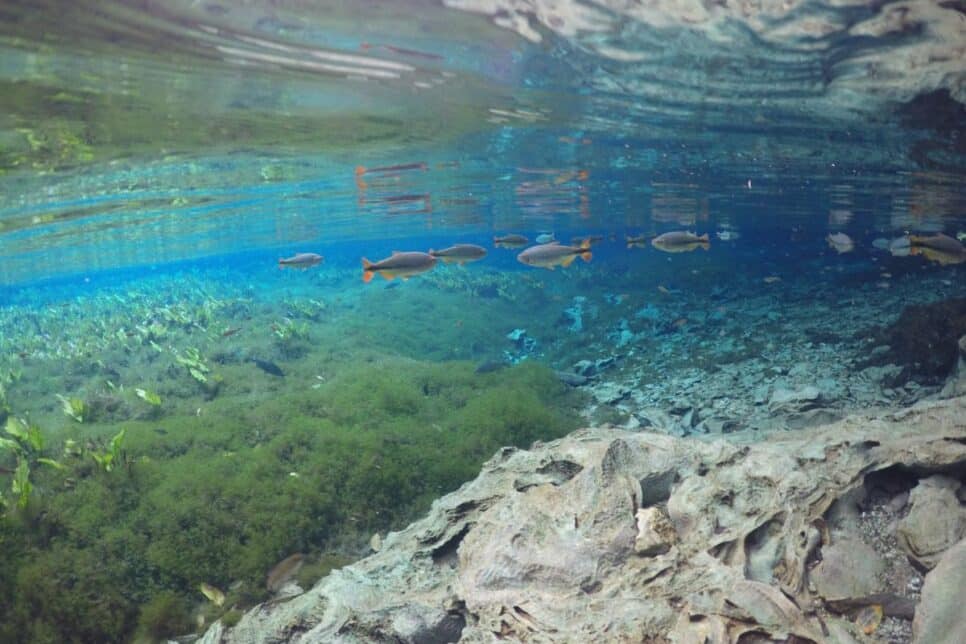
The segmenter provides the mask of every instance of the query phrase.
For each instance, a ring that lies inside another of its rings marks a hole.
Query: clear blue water
[[[366,553],[370,534],[398,527],[472,474],[502,444],[552,438],[588,422],[697,435],[804,428],[819,417],[768,405],[775,392],[818,387],[825,420],[868,407],[909,404],[940,389],[944,374],[904,364],[888,332],[908,306],[944,304],[966,296],[966,255],[890,252],[888,244],[907,235],[966,235],[966,166],[962,19],[955,6],[793,2],[768,11],[727,5],[483,1],[326,3],[272,2],[44,2],[6,2],[0,10],[0,409],[3,421],[41,428],[44,447],[9,447],[3,456],[4,543],[12,544],[0,578],[20,593],[0,607],[5,622],[25,633],[25,610],[37,611],[30,641],[109,641],[186,632],[219,613],[197,590],[200,583],[245,588],[239,608],[265,597],[260,581],[274,562],[301,551],[323,571]],[[361,258],[479,243],[488,256],[463,267],[442,264],[409,280],[363,282]],[[591,260],[550,271],[525,265],[491,239],[506,234],[600,237]],[[41,608],[27,590],[74,571],[85,587]],[[709,248],[668,254],[649,241],[671,230],[709,234]],[[192,542],[214,544],[173,561],[180,534],[148,519],[169,512]],[[305,271],[279,270],[277,260],[298,252],[322,253],[324,262]],[[123,429],[124,467],[107,471],[97,459]],[[118,623],[105,624],[88,597],[109,589]],[[92,558],[119,557],[107,577],[80,572]],[[278,514],[299,529],[250,531]],[[15,474],[29,462],[34,490],[25,496]],[[168,507],[163,500],[199,495],[216,500]],[[195,376],[184,362],[193,350],[205,367]],[[848,234],[852,248],[832,248],[828,236]],[[38,457],[63,461],[65,469],[47,471]],[[284,487],[308,479],[316,494]],[[230,471],[218,464],[233,457],[247,465]],[[106,518],[91,507],[123,507]]]

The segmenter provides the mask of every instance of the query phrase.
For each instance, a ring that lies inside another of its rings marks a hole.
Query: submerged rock
[[[913,621],[913,641],[918,644],[959,644],[966,641],[966,621],[963,617],[963,584],[966,579],[966,540],[962,540],[942,557],[936,566],[926,577],[922,592],[922,599]]]
[[[963,486],[957,481],[946,476],[937,475],[921,480],[909,495],[910,508],[907,514],[899,523],[897,531],[899,543],[916,563],[927,570],[933,568],[946,550],[966,536],[966,509],[957,498]]]
[[[855,641],[860,636],[854,623],[802,607],[822,606],[823,598],[810,590],[808,564],[824,555],[826,595],[838,596],[882,590],[885,602],[898,591],[873,583],[876,569],[866,561],[849,563],[868,548],[846,545],[862,536],[836,533],[838,541],[829,546],[825,518],[833,504],[852,506],[872,473],[892,468],[921,479],[943,472],[956,477],[966,473],[966,399],[960,398],[875,417],[852,417],[827,427],[779,435],[753,445],[721,439],[685,440],[663,434],[590,428],[528,450],[501,450],[474,480],[435,502],[426,517],[387,537],[380,552],[331,574],[303,595],[253,608],[230,630],[216,623],[201,640],[204,644],[268,642],[490,642],[496,640],[542,642],[639,641]],[[919,633],[950,617],[948,605],[933,604]],[[934,572],[954,594],[956,577],[940,564]],[[844,599],[839,607],[871,605],[880,595]],[[836,556],[844,574],[833,584],[831,570]],[[908,609],[889,611],[908,616]]]

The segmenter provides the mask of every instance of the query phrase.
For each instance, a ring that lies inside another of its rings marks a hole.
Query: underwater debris
[[[283,269],[287,267],[301,270],[305,270],[321,263],[325,259],[321,255],[314,253],[298,253],[293,256],[288,258],[279,258],[278,263],[279,269]]]
[[[266,585],[267,589],[273,592],[277,592],[283,588],[286,584],[294,578],[305,563],[305,555],[301,553],[296,553],[284,559],[275,565],[268,573],[266,579]]]
[[[673,253],[694,251],[699,248],[706,250],[710,249],[709,236],[707,233],[699,236],[692,232],[686,231],[671,231],[660,235],[651,240],[651,244],[655,249]]]
[[[199,587],[200,592],[210,601],[219,607],[223,606],[226,598],[225,593],[216,587],[203,581]]]
[[[526,265],[553,270],[557,266],[568,267],[578,255],[585,262],[590,262],[592,258],[589,240],[578,246],[570,246],[552,242],[530,247],[518,255],[517,260]]]
[[[433,268],[438,260],[430,254],[421,252],[404,252],[394,251],[390,257],[376,262],[370,262],[367,258],[362,258],[363,272],[363,280],[366,284],[371,281],[374,274],[378,272],[384,279],[391,280],[398,276],[405,281],[410,277],[427,271]]]

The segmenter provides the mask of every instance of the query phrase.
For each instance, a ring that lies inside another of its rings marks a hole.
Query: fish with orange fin
[[[305,270],[322,262],[324,257],[315,253],[298,253],[290,258],[280,258],[278,261],[279,269],[283,269],[287,267],[293,268],[301,270]]]
[[[436,258],[428,253],[418,252],[404,252],[394,251],[390,257],[376,262],[370,262],[367,258],[362,258],[363,272],[363,281],[366,283],[370,282],[376,273],[380,274],[384,279],[389,280],[399,277],[404,280],[432,269],[436,263]]]
[[[590,262],[592,257],[589,240],[585,240],[580,246],[572,246],[564,245],[554,242],[533,246],[520,253],[517,258],[521,263],[531,266],[544,268],[552,270],[557,266],[568,267],[578,255],[586,262]]]
[[[604,240],[604,235],[589,235],[587,236],[579,237],[575,237],[571,239],[571,244],[579,246],[581,244],[585,241],[589,241],[590,245],[592,246],[596,245]]]
[[[689,252],[701,248],[708,251],[710,245],[708,233],[699,236],[692,232],[680,231],[672,231],[661,235],[651,240],[651,245],[659,250],[675,253],[680,252]]]
[[[910,254],[923,256],[930,261],[945,265],[959,264],[966,261],[966,249],[961,242],[954,238],[940,233],[936,233],[928,236],[909,235]]]
[[[474,244],[457,244],[441,250],[436,250],[430,249],[429,254],[445,263],[454,263],[461,265],[482,259],[487,253],[486,249]]]
[[[523,235],[515,234],[509,234],[504,236],[494,236],[493,239],[494,246],[509,249],[521,248],[525,246],[529,243],[529,239]]]

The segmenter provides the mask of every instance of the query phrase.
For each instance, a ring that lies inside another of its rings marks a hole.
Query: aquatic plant
[[[193,378],[202,384],[207,383],[208,379],[207,375],[211,370],[202,358],[198,349],[193,347],[187,347],[182,354],[174,352],[175,358],[177,362],[185,367]]]
[[[66,397],[60,394],[56,394],[57,399],[62,403],[62,409],[64,414],[79,423],[83,423],[85,415],[87,411],[87,407],[83,399],[75,397]]]
[[[0,436],[0,447],[13,453],[16,457],[17,465],[13,473],[12,484],[12,492],[17,498],[17,506],[22,509],[27,506],[33,487],[30,478],[32,466],[45,465],[58,469],[64,468],[60,463],[52,459],[42,456],[45,440],[39,427],[22,419],[8,417],[5,426],[5,431],[13,439],[5,439]]]
[[[120,461],[122,456],[121,448],[127,429],[123,429],[110,440],[109,448],[103,452],[92,450],[90,454],[97,465],[106,472],[111,472]]]
[[[191,631],[192,626],[189,607],[184,597],[172,591],[161,591],[142,606],[138,618],[138,635],[153,641],[165,641]]]
[[[136,388],[135,391],[136,395],[143,400],[154,407],[159,407],[162,401],[158,394],[150,390],[142,388]]]
[[[273,323],[272,328],[273,334],[278,341],[282,343],[288,343],[295,340],[308,339],[308,327],[307,323],[296,323],[290,318],[284,317],[281,322],[277,322]]]

